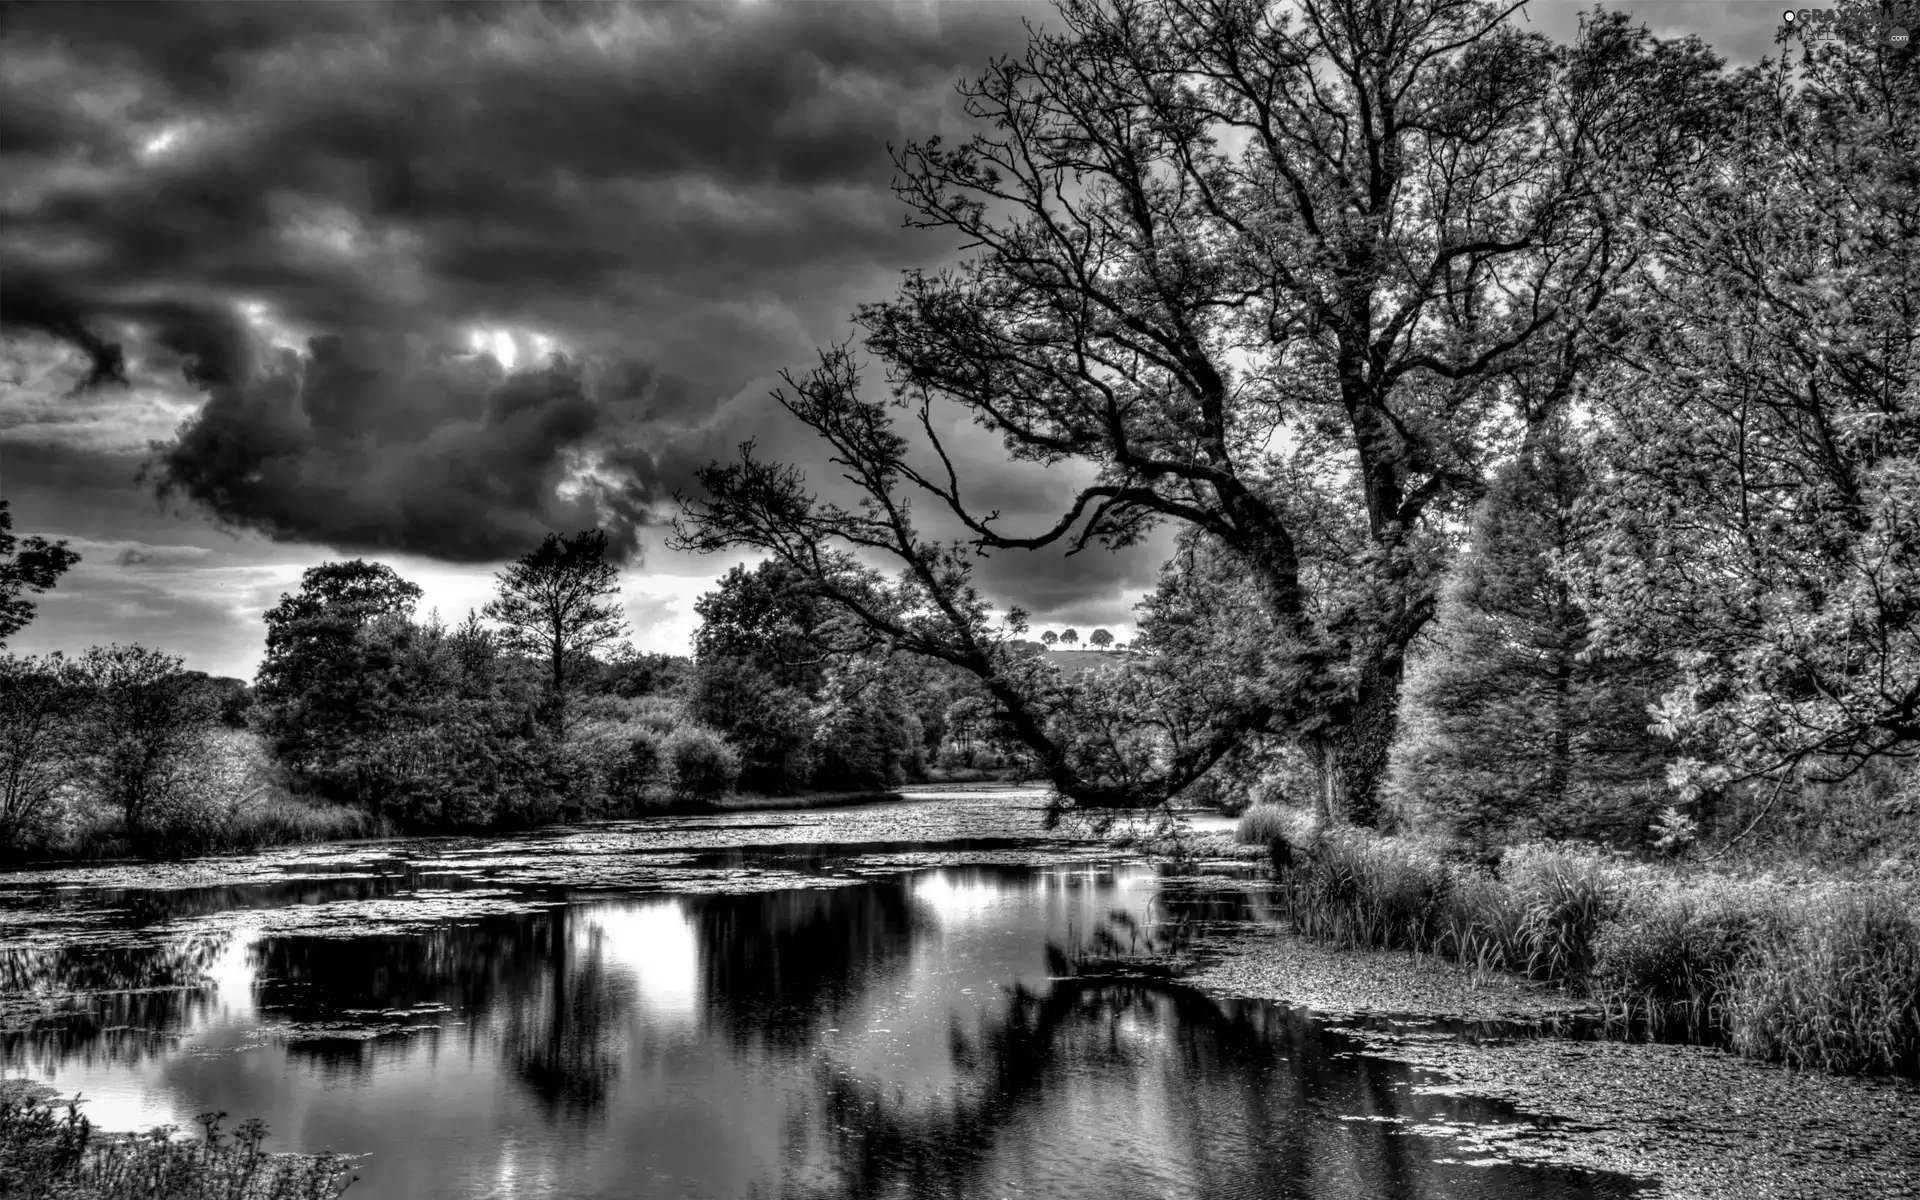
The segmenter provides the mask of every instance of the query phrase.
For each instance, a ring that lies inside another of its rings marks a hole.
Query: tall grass
[[[1791,1065],[1840,1072],[1876,1071],[1920,1075],[1920,928],[1911,897],[1880,886],[1816,896],[1793,906],[1783,937],[1762,941],[1729,979],[1725,1021],[1732,1046],[1743,1054],[1783,1060]]]
[[[1495,870],[1454,859],[1443,844],[1341,829],[1320,834],[1302,846],[1284,880],[1288,912],[1303,934],[1343,945],[1440,953],[1470,966],[1479,978],[1505,970],[1593,999],[1616,1035],[1672,1038],[1727,1047],[1743,1055],[1832,1071],[1920,1074],[1920,890],[1911,885],[1793,885],[1766,877],[1747,879],[1634,864],[1581,846],[1530,845],[1508,848]],[[1285,814],[1264,814],[1241,823],[1243,841],[1271,831],[1296,831]]]

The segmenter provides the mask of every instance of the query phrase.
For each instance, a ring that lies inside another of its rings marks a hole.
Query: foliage
[[[12,532],[13,522],[9,501],[0,498],[0,648],[32,620],[36,606],[21,594],[44,594],[53,588],[61,576],[79,562],[81,556],[67,548],[65,540],[52,542],[38,536],[21,539]]]
[[[1248,1],[1111,5],[1062,0],[1058,21],[961,89],[980,130],[964,144],[911,143],[896,156],[909,222],[960,238],[973,254],[951,270],[909,273],[893,300],[862,307],[856,319],[893,395],[871,397],[851,346],[832,347],[776,397],[824,440],[839,475],[858,490],[852,508],[821,499],[794,468],[743,455],[700,473],[705,493],[676,522],[676,545],[695,550],[757,547],[801,572],[818,594],[898,645],[974,672],[1059,792],[1073,803],[1153,805],[1184,790],[1237,741],[1264,732],[1312,744],[1341,812],[1370,822],[1392,735],[1406,649],[1430,619],[1456,516],[1477,497],[1508,433],[1564,404],[1605,325],[1611,292],[1637,252],[1633,207],[1657,203],[1692,164],[1718,65],[1696,41],[1662,44],[1615,13],[1596,16],[1573,46],[1558,47],[1482,5],[1412,0],[1333,11]],[[1213,754],[1169,757],[1147,778],[1088,777],[1080,769],[1112,760],[1069,753],[1050,734],[1057,693],[1044,678],[1031,696],[1005,670],[1009,647],[971,580],[978,554],[1133,545],[1160,521],[1204,532],[1235,560],[1274,636],[1244,707],[1195,711]],[[954,409],[1000,435],[1015,460],[1044,467],[1077,462],[1090,476],[1055,522],[1025,532],[971,508],[938,429]],[[959,544],[926,538],[908,511],[915,493],[965,529]],[[889,587],[850,567],[846,550],[891,555],[905,570]],[[925,452],[895,425],[899,412]]]
[[[719,580],[715,588],[695,602],[694,610],[702,620],[693,640],[697,660],[725,659],[751,661],[775,685],[813,695],[822,684],[829,655],[855,648],[843,642],[844,635],[831,608],[805,589],[802,577],[778,560],[765,560],[752,569],[736,565]]]
[[[108,1137],[97,1133],[74,1101],[60,1108],[34,1096],[0,1095],[0,1179],[7,1195],[29,1200],[144,1200],[334,1200],[346,1192],[353,1181],[349,1160],[333,1154],[314,1156],[264,1153],[267,1126],[259,1120],[244,1121],[230,1134],[221,1129],[226,1113],[201,1113],[202,1138],[176,1139],[174,1127],[164,1126],[134,1137]]]
[[[1785,59],[1743,71],[1727,84],[1729,121],[1713,147],[1714,168],[1648,216],[1659,226],[1659,249],[1635,281],[1626,342],[1590,388],[1609,484],[1591,503],[1595,531],[1566,566],[1595,612],[1602,653],[1673,652],[1682,677],[1663,699],[1658,725],[1690,750],[1678,777],[1683,802],[1704,804],[1743,778],[1775,782],[1799,766],[1833,780],[1879,755],[1911,753],[1920,686],[1920,560],[1912,532],[1920,507],[1914,364],[1920,344],[1920,183],[1911,166],[1920,150],[1920,88],[1911,53],[1869,31],[1872,6],[1851,0],[1841,5],[1840,37],[1811,48],[1797,68]]]
[[[813,711],[813,741],[819,761],[813,776],[818,786],[851,790],[882,790],[897,786],[909,776],[923,776],[926,768],[923,729],[888,662],[868,659],[844,664],[827,677]]]
[[[667,736],[661,749],[673,793],[681,798],[705,800],[716,799],[732,789],[740,776],[741,766],[739,753],[715,730],[688,722],[678,727]]]
[[[668,734],[685,720],[679,706],[627,700],[613,703],[585,703],[568,730],[561,754],[576,805],[588,817],[630,816],[649,807],[668,781],[669,766],[665,747]]]
[[[1114,638],[1110,631],[1103,628],[1094,630],[1088,639],[1091,646],[1097,649],[1105,649],[1113,644]]]
[[[341,798],[363,799],[356,765],[366,757],[357,751],[378,735],[384,713],[382,669],[372,652],[368,629],[379,618],[408,618],[421,592],[384,565],[354,560],[322,564],[304,572],[300,591],[285,596],[264,615],[267,632],[266,653],[255,682],[255,724],[269,740],[276,756],[302,781]]]
[[[595,694],[606,694],[627,698],[655,695],[676,695],[683,688],[691,667],[691,660],[683,656],[636,651],[629,643],[621,642],[593,660],[593,678],[585,684],[583,690]]]
[[[549,533],[540,545],[497,574],[497,596],[484,607],[481,615],[504,626],[502,646],[540,659],[548,665],[551,693],[557,704],[565,694],[569,670],[581,670],[595,649],[624,637],[626,630],[620,606],[605,599],[618,594],[618,566],[606,559],[608,540],[604,530],[595,529],[568,536]]]
[[[802,688],[773,685],[759,664],[749,659],[722,657],[697,658],[687,686],[687,711],[689,718],[722,732],[740,753],[743,785],[751,789],[776,794],[790,792],[812,782],[817,761],[812,699]]]
[[[543,701],[536,667],[513,653],[471,613],[458,628],[412,621],[410,614],[419,591],[385,566],[359,562],[326,564],[305,574],[302,590],[268,613],[268,654],[256,686],[255,722],[298,788],[362,808],[374,817],[414,828],[465,828],[534,823],[560,815],[565,797],[554,730],[538,719]]]
[[[195,783],[196,753],[218,710],[217,698],[183,668],[179,658],[141,646],[91,648],[72,663],[72,678],[81,695],[81,739],[77,755],[82,779],[95,796],[115,808],[129,829],[136,832],[162,822]]]
[[[69,665],[59,657],[39,658],[0,653],[0,854],[12,851],[37,838],[52,817],[56,794],[77,775],[81,745],[78,696]]]
[[[1578,837],[1638,842],[1646,829],[1650,798],[1661,789],[1669,746],[1649,732],[1647,710],[1670,675],[1658,660],[1592,654],[1588,615],[1553,566],[1578,543],[1577,505],[1590,488],[1581,450],[1564,421],[1541,424],[1513,462],[1497,475],[1474,520],[1468,548],[1453,567],[1432,636],[1433,649],[1411,674],[1401,736],[1394,750],[1389,794],[1398,807],[1471,841],[1484,851],[1513,839]]]
[[[1745,1055],[1833,1071],[1920,1074],[1920,894],[1911,883],[1798,883],[1627,864],[1577,845],[1528,844],[1507,848],[1495,870],[1457,859],[1445,844],[1333,828],[1313,839],[1284,882],[1289,911],[1304,934],[1349,945],[1439,952],[1473,967],[1479,976],[1506,970],[1592,996],[1611,1031],[1628,1036],[1658,1035],[1723,1046]],[[1248,836],[1300,835],[1280,809],[1257,808]]]
[[[1768,933],[1772,906],[1754,887],[1720,883],[1701,888],[1669,883],[1630,888],[1620,911],[1595,940],[1591,990],[1611,1025],[1621,1029],[1646,1031],[1649,1035],[1678,1034],[1694,1041],[1709,1041],[1726,1028],[1726,994],[1736,969]]]
[[[1255,804],[1242,813],[1236,826],[1236,840],[1241,844],[1266,845],[1281,841],[1304,847],[1319,841],[1321,827],[1315,814],[1291,807],[1275,804]]]

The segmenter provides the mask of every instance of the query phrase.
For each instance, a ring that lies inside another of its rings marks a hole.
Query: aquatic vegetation
[[[227,1113],[201,1113],[202,1138],[179,1139],[173,1126],[161,1126],[139,1136],[110,1137],[97,1133],[74,1100],[58,1106],[41,1095],[0,1095],[0,1193],[36,1200],[149,1200],[336,1200],[354,1183],[348,1158],[332,1154],[313,1156],[263,1152],[268,1127],[259,1120],[242,1121],[230,1135],[221,1129]]]
[[[1480,979],[1505,970],[1591,998],[1615,1035],[1672,1038],[1729,1048],[1743,1055],[1832,1071],[1920,1074],[1920,894],[1908,884],[1799,884],[1638,865],[1580,846],[1530,845],[1508,849],[1496,871],[1450,859],[1444,846],[1344,829],[1309,845],[1284,886],[1287,912],[1305,935],[1345,946],[1437,952],[1472,966]]]
[[[1920,1075],[1920,913],[1916,913],[1912,895],[1881,885],[1819,895],[1787,902],[1781,937],[1760,941],[1730,978],[1725,1020],[1732,1047],[1747,1055],[1785,1060],[1790,1065],[1844,1072],[1881,1071]]]

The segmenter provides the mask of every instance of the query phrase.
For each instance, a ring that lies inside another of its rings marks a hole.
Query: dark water
[[[1413,1069],[1355,1053],[1349,1040],[1279,1006],[1212,999],[1164,977],[1152,952],[1253,913],[1245,893],[1191,887],[1091,845],[1037,836],[1030,808],[981,805],[972,822],[913,806],[875,813],[614,827],[575,835],[262,856],[210,870],[73,872],[0,879],[4,1070],[84,1094],[95,1122],[110,1129],[181,1123],[210,1108],[267,1120],[275,1149],[365,1152],[351,1197],[1586,1197],[1635,1195],[1631,1180],[1479,1161],[1448,1129],[1516,1119],[1487,1104],[1413,1093]]]

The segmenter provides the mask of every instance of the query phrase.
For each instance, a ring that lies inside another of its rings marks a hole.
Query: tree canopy
[[[980,128],[965,144],[909,143],[894,159],[910,224],[957,236],[974,251],[957,268],[909,274],[895,298],[861,307],[855,319],[889,394],[873,397],[852,344],[828,347],[811,373],[789,376],[776,398],[823,439],[858,497],[850,509],[813,494],[798,471],[743,448],[738,461],[710,466],[677,524],[678,545],[701,550],[747,545],[771,552],[884,637],[977,674],[1062,795],[1080,803],[1141,804],[1177,793],[1252,732],[1280,734],[1315,750],[1327,807],[1370,821],[1394,729],[1406,649],[1427,624],[1464,515],[1519,432],[1563,405],[1611,321],[1610,299],[1645,248],[1640,216],[1681,186],[1717,108],[1717,61],[1696,41],[1660,42],[1616,13],[1595,16],[1571,46],[1514,27],[1505,8],[1457,0],[1277,5],[1254,0],[1063,0],[1056,21],[961,89]],[[1031,694],[971,577],[974,555],[1126,547],[1164,521],[1203,532],[1238,563],[1274,633],[1244,707],[1208,714],[1193,751],[1131,780],[1083,773],[1048,733],[1047,696]],[[953,408],[993,431],[1019,462],[1074,465],[1088,481],[1050,526],[1019,532],[973,503],[934,420]],[[961,535],[939,541],[914,521],[916,493]],[[849,552],[893,558],[904,574],[882,585]]]
[[[482,615],[504,626],[502,638],[506,648],[534,655],[548,664],[551,692],[557,700],[565,693],[567,669],[599,648],[624,638],[627,629],[620,605],[606,599],[618,594],[618,567],[607,558],[607,534],[597,528],[572,535],[548,534],[539,546],[496,575],[499,594],[482,609]]]

